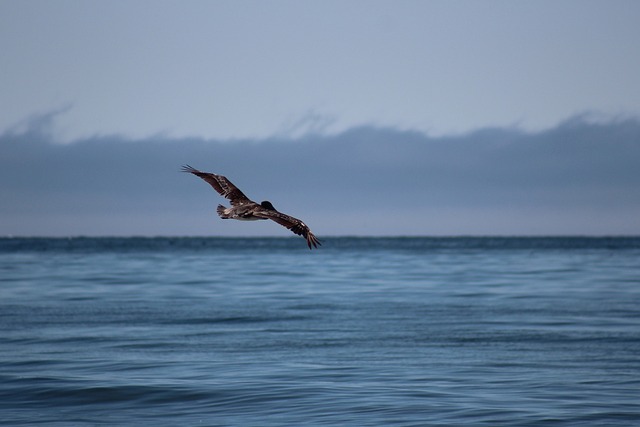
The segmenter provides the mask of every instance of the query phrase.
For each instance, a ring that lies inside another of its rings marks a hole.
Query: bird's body
[[[223,219],[232,219],[244,221],[248,221],[265,220],[270,219],[287,228],[296,234],[305,238],[310,249],[321,244],[314,234],[310,231],[309,227],[300,220],[278,211],[274,207],[269,201],[264,201],[259,204],[251,200],[231,182],[226,177],[212,173],[202,172],[186,164],[181,170],[195,175],[206,181],[221,195],[231,201],[231,207],[226,207],[220,204],[217,208],[218,215]]]
[[[244,221],[253,221],[270,219],[260,215],[264,208],[262,205],[251,201],[250,203],[242,204],[228,208],[223,205],[218,205],[217,212],[222,219],[232,219]],[[276,209],[270,208],[274,210]]]

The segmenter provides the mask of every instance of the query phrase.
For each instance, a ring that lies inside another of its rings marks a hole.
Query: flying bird
[[[224,176],[212,173],[202,172],[188,165],[182,166],[182,171],[195,175],[207,182],[221,195],[230,201],[232,207],[226,207],[221,204],[217,206],[217,213],[223,219],[231,219],[248,221],[263,220],[270,219],[292,231],[292,232],[305,238],[310,250],[313,247],[317,248],[320,242],[305,223],[298,219],[278,211],[274,207],[269,201],[264,201],[259,204],[251,200],[240,190]]]

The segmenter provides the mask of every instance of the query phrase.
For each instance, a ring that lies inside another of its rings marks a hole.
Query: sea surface
[[[0,239],[0,425],[99,426],[640,426],[640,238],[326,238],[321,248],[310,252],[301,238],[142,238]]]

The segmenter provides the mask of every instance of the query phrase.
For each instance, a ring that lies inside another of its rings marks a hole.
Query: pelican
[[[309,249],[316,248],[321,244],[320,242],[305,223],[298,219],[278,211],[269,201],[263,201],[259,204],[251,200],[240,190],[224,176],[212,173],[202,172],[188,165],[184,165],[181,171],[193,174],[202,179],[208,183],[222,196],[230,201],[231,207],[226,207],[221,204],[217,206],[217,214],[223,219],[231,219],[247,221],[264,220],[269,219],[285,227],[294,233],[305,238]]]

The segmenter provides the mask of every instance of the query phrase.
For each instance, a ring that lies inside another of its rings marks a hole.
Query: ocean
[[[640,238],[462,238],[325,238],[321,249],[309,251],[302,238],[0,238],[0,426],[465,426],[640,426]]]

